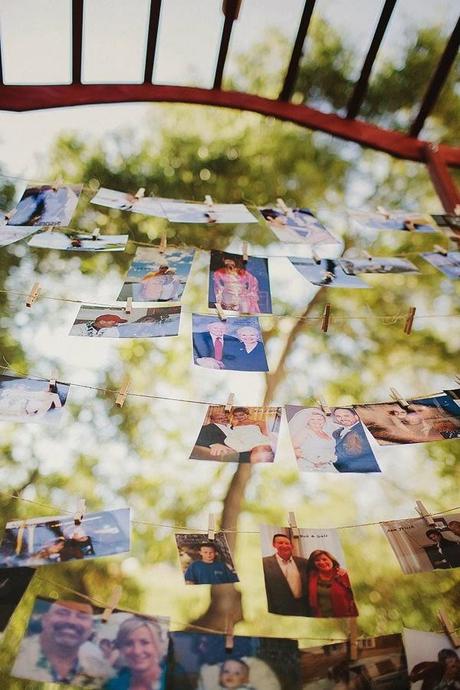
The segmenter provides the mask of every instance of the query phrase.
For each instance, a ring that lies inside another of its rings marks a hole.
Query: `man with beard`
[[[114,675],[113,669],[103,658],[96,646],[88,642],[93,633],[93,608],[88,604],[72,601],[59,600],[52,603],[47,612],[41,616],[41,632],[24,637],[11,674],[16,677],[33,679],[42,682],[50,682],[70,684],[83,687],[100,687],[104,681]]]

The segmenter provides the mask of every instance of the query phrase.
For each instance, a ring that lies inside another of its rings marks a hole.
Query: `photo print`
[[[402,638],[398,633],[376,637],[368,637],[363,641],[358,640],[358,657],[355,661],[350,659],[349,643],[345,642],[301,649],[300,654],[302,674],[302,690],[348,690],[408,690],[409,684]]]
[[[242,371],[268,371],[268,367],[262,335],[258,319],[254,317],[233,317],[223,320],[216,316],[192,314],[192,323],[193,355],[195,365],[212,369]]]
[[[174,632],[170,634],[171,641],[170,664],[170,690],[300,690],[300,674],[298,644],[296,640],[239,636],[233,636],[233,649],[226,651],[225,646],[225,639],[224,635],[181,632]]]
[[[352,221],[361,228],[365,230],[378,230],[403,231],[425,233],[429,233],[438,232],[438,229],[431,216],[427,214],[408,212],[401,210],[393,210],[395,211],[382,212],[350,211],[349,215]]]
[[[83,185],[56,185],[48,184],[44,185],[27,187],[7,223],[8,225],[21,226],[68,226],[70,222],[77,205]]]
[[[375,274],[389,274],[412,273],[419,273],[419,270],[413,263],[406,259],[397,257],[368,257],[370,258],[348,259],[340,259],[339,262],[344,271],[350,275],[355,275],[364,273]]]
[[[0,633],[3,633],[10,619],[20,602],[35,572],[35,568],[17,567],[15,568],[0,568]]]
[[[7,522],[0,548],[0,567],[14,568],[20,566],[36,567],[42,565],[55,564],[77,559],[81,560],[123,553],[130,551],[130,509],[126,508],[84,514],[82,521],[68,516],[43,517]]]
[[[216,532],[214,540],[209,540],[205,534],[176,533],[175,537],[179,556],[180,565],[187,585],[215,585],[239,582],[226,536],[223,532]]]
[[[225,405],[211,405],[208,409],[203,424],[189,458],[197,460],[211,460],[223,462],[256,463],[269,463],[274,461],[278,439],[281,416],[281,407],[231,407],[227,410]]]
[[[72,251],[101,251],[105,252],[118,251],[124,251],[128,240],[128,235],[96,235],[92,236],[91,233],[79,233],[75,231],[47,231],[37,233],[28,242],[29,246],[41,248],[48,248]]]
[[[261,532],[262,559],[268,608],[269,613],[283,615],[321,618],[334,617],[357,617],[358,613],[348,574],[345,568],[345,561],[337,530],[333,529],[315,529],[299,528],[299,538],[293,538],[291,528],[262,525]]]
[[[68,599],[48,599],[37,597],[11,673],[12,677],[104,690],[127,690],[133,687],[140,687],[147,676],[150,680],[152,689],[164,688],[166,678],[169,619],[161,617],[146,616],[116,609],[106,623],[101,620],[102,610],[85,601],[76,601]]]
[[[360,419],[380,445],[420,443],[460,438],[460,408],[451,395],[437,394],[429,397],[406,400],[409,406],[405,407],[397,402],[390,402],[356,405],[354,408]]]
[[[121,192],[100,187],[95,196],[91,199],[91,203],[103,206],[110,208],[138,213],[149,216],[162,217],[166,217],[160,201],[157,197],[142,197],[138,199],[135,195],[127,192]]]
[[[38,380],[5,374],[0,376],[0,421],[25,422],[35,422],[55,424],[60,420],[67,398],[70,386],[60,382],[53,383],[43,380]]]
[[[321,224],[310,210],[306,208],[295,208],[291,209],[286,213],[277,208],[259,208],[260,211],[271,230],[280,242],[306,244],[312,247],[325,244],[341,245],[341,241],[336,237]]]
[[[422,572],[427,572],[438,569],[448,569],[460,567],[460,514],[450,513],[431,517],[424,519],[420,517],[384,522],[380,524],[395,554],[403,572],[407,574]]]
[[[7,225],[2,221],[0,221],[0,247],[9,245],[19,241],[27,237],[41,229],[39,228],[32,228],[29,226],[22,227],[20,226],[16,227]]]
[[[458,690],[460,686],[460,655],[459,650],[454,648],[448,636],[444,634],[414,630],[403,628],[403,640],[407,662],[411,690]]]
[[[153,247],[138,247],[119,295],[116,301],[126,301],[129,297],[138,302],[172,302],[180,300],[186,285],[194,255],[194,250],[168,249],[163,252]]]
[[[358,278],[345,272],[338,260],[324,259],[317,261],[313,259],[293,257],[287,257],[291,263],[304,278],[314,285],[325,287],[350,288],[369,288],[370,286]]]
[[[197,202],[168,199],[160,199],[162,207],[168,220],[175,223],[195,223],[212,224],[225,223],[238,224],[257,223],[257,220],[244,204],[210,204]]]
[[[445,254],[438,252],[434,252],[422,253],[421,256],[433,266],[443,273],[449,278],[455,280],[460,279],[460,251],[452,251]]]
[[[433,215],[432,217],[438,226],[449,236],[458,237],[460,234],[460,215],[450,214],[444,214],[442,215]]]
[[[272,313],[272,308],[268,266],[268,259],[249,256],[247,261],[242,260],[244,256],[221,251],[211,250],[210,255],[209,289],[208,306],[213,308],[217,302],[223,309],[247,314]]]
[[[290,435],[299,470],[307,472],[346,472],[365,473],[381,471],[367,437],[365,429],[358,416],[352,408],[342,407],[331,408],[331,414],[327,414],[319,407],[312,407],[308,408],[294,405],[285,405]]]
[[[79,310],[74,323],[69,333],[72,336],[123,338],[145,338],[177,336],[179,330],[181,310],[180,306],[166,307],[133,308],[128,315],[124,307],[114,307],[82,305]]]

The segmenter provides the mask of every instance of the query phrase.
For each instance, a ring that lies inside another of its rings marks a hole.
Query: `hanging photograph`
[[[27,187],[7,223],[8,225],[21,226],[68,226],[70,222],[77,205],[83,185],[49,185],[31,186]]]
[[[0,221],[0,247],[9,245],[19,241],[29,236],[34,233],[39,231],[42,228],[31,228],[30,226],[20,227],[22,226],[15,227],[6,225],[4,221]]]
[[[178,550],[180,565],[187,585],[215,585],[239,582],[226,536],[223,532],[216,532],[213,540],[208,539],[206,534],[176,533],[175,537]]]
[[[456,280],[460,279],[460,251],[452,251],[445,254],[438,252],[434,252],[422,253],[421,256],[432,265],[451,279]]]
[[[210,262],[208,307],[214,307],[217,302],[226,310],[249,314],[272,313],[272,308],[268,266],[268,259],[249,256],[247,261],[243,261],[243,256],[226,252],[211,250],[210,255]]]
[[[91,203],[115,209],[133,212],[156,217],[166,217],[159,199],[156,197],[142,197],[138,199],[134,194],[116,191],[101,187],[97,192],[95,196],[91,199]]]
[[[390,274],[413,273],[419,273],[419,270],[413,263],[406,259],[397,257],[372,257],[367,258],[351,259],[340,259],[339,262],[345,272],[350,275],[355,275],[364,273],[375,274]]]
[[[385,522],[380,524],[397,558],[402,570],[406,574],[422,572],[427,572],[438,569],[448,569],[460,567],[460,513],[448,513],[426,518],[419,517]]]
[[[106,510],[96,513],[86,513],[81,521],[65,515],[17,520],[7,523],[0,547],[0,567],[13,568],[20,566],[28,566],[32,567],[60,563],[66,561],[96,558],[129,551],[131,535],[130,508],[120,508],[116,510]]]
[[[411,690],[458,690],[460,686],[460,652],[454,648],[448,636],[444,634],[403,628],[403,640],[407,663]]]
[[[62,415],[63,409],[66,402],[70,386],[60,382],[53,382],[9,375],[0,375],[0,421],[25,422],[35,422],[56,424]]]
[[[280,242],[306,244],[312,247],[325,244],[341,245],[341,240],[336,237],[320,223],[311,211],[306,208],[297,208],[289,209],[287,214],[279,209],[269,208],[259,208],[260,211],[271,230]]]
[[[24,678],[45,683],[56,683],[102,690],[127,690],[131,688],[145,686],[144,682],[147,677],[152,689],[164,688],[166,679],[169,619],[161,617],[146,616],[116,609],[111,613],[107,622],[102,621],[102,610],[83,600],[76,601],[64,598],[57,600],[37,597],[11,673],[14,678]]]
[[[175,223],[191,223],[214,224],[225,223],[238,224],[257,223],[257,220],[244,204],[210,204],[188,201],[168,199],[160,199],[162,207],[168,220]]]
[[[178,301],[183,294],[191,268],[195,250],[168,249],[163,252],[153,247],[138,247],[119,295],[116,301],[125,301],[129,297],[138,302],[157,302]]]
[[[300,690],[300,674],[298,644],[296,640],[273,638],[234,636],[232,640],[233,646],[231,650],[225,649],[225,635],[185,632],[174,632],[170,634],[171,646],[170,655],[171,665],[171,690]]]
[[[49,248],[72,251],[101,251],[105,252],[116,251],[124,251],[128,240],[128,235],[96,235],[92,236],[91,233],[79,233],[75,231],[47,231],[37,233],[28,242],[29,246],[43,248]]]
[[[460,215],[451,214],[437,215],[432,216],[436,223],[447,236],[454,239],[460,237]]]
[[[369,288],[370,286],[358,278],[345,272],[341,266],[339,261],[330,259],[323,259],[316,261],[313,259],[293,257],[288,257],[292,264],[304,278],[314,285],[325,287],[350,288]]]
[[[407,407],[397,402],[391,402],[357,405],[353,407],[361,420],[380,445],[420,443],[460,438],[460,408],[450,395],[437,394],[426,398],[409,399]]]
[[[208,409],[203,424],[189,458],[199,460],[210,460],[224,462],[255,463],[269,463],[274,462],[278,438],[281,416],[281,407],[229,407],[227,410],[225,405],[211,405]]]
[[[147,338],[177,336],[179,330],[181,310],[180,306],[168,307],[132,308],[129,315],[123,307],[110,307],[86,305],[82,305],[76,317],[74,324],[68,334],[72,336],[122,338]]]
[[[261,540],[265,586],[269,613],[282,615],[320,618],[337,617],[357,617],[358,613],[348,574],[345,568],[345,561],[337,530],[331,529],[315,529],[299,528],[299,537],[294,538],[290,528],[262,525],[261,530]]]
[[[326,414],[320,407],[307,408],[294,405],[285,405],[290,435],[299,470],[307,472],[352,472],[361,473],[381,471],[367,437],[365,429],[358,416],[352,408],[342,407],[331,408],[330,414]]]
[[[10,619],[20,602],[35,572],[35,568],[21,567],[14,568],[0,568],[0,633],[3,633]]]
[[[401,634],[392,634],[375,637],[367,637],[363,640],[357,640],[358,647],[356,660],[350,659],[350,646],[348,642],[330,644],[322,646],[310,647],[300,650],[300,654],[302,673],[302,690],[378,690],[408,690],[409,684]]]
[[[350,211],[349,215],[352,221],[361,228],[367,230],[379,230],[402,231],[424,233],[428,233],[439,232],[438,228],[432,217],[427,214],[408,212],[401,210],[395,210],[391,211],[379,212],[355,211]]]
[[[223,321],[217,317],[192,314],[192,331],[194,363],[199,366],[212,369],[242,371],[268,371],[268,367],[262,335],[257,317],[231,317]]]

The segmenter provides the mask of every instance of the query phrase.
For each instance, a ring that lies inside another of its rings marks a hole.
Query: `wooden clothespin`
[[[25,302],[26,306],[30,308],[36,300],[37,300],[40,293],[41,289],[39,282],[35,282],[33,285],[31,290]]]
[[[212,209],[214,205],[213,199],[212,199],[211,195],[205,195],[205,202],[206,206],[210,209]]]
[[[410,307],[407,315],[404,327],[404,332],[406,335],[410,335],[412,331],[412,328],[415,315],[416,311],[416,307]]]
[[[390,388],[390,397],[396,402],[403,408],[405,409],[409,407],[409,404],[406,399],[402,397],[400,393],[394,388]]]
[[[226,316],[222,308],[222,306],[219,302],[215,303],[215,307],[217,311],[219,317],[222,321],[226,321]]]
[[[53,232],[55,228],[55,226],[51,225],[49,226],[45,226],[45,231],[48,232]]]
[[[126,314],[130,314],[132,311],[132,305],[133,299],[132,297],[128,297],[126,302],[125,309]]]
[[[80,498],[79,500],[78,498],[77,508],[75,513],[74,518],[75,523],[80,523],[83,519],[86,512],[86,501],[84,498]]]
[[[444,248],[439,245],[434,245],[433,250],[434,248],[434,251],[444,256],[447,256],[448,252],[448,250]]]
[[[290,214],[290,210],[288,206],[287,206],[282,198],[277,198],[277,200],[276,200],[278,208],[286,215]]]
[[[384,216],[387,219],[391,218],[390,217],[390,213],[382,206],[377,206],[377,212]]]
[[[234,633],[233,635],[234,624],[231,616],[227,615],[226,620],[226,625],[225,648],[225,652],[232,652],[234,645]]]
[[[99,237],[100,233],[100,229],[99,227],[95,227],[92,233],[92,240],[95,241]]]
[[[319,407],[320,407],[324,414],[328,416],[332,414],[332,412],[330,408],[321,397],[317,401]]]
[[[321,331],[326,333],[328,330],[330,320],[331,310],[331,304],[327,303],[324,307],[323,314],[322,313]]]
[[[163,253],[166,251],[167,247],[167,237],[166,233],[162,233],[160,241],[159,250],[158,248],[159,253]]]
[[[121,386],[119,390],[116,398],[115,405],[121,408],[123,406],[127,396],[130,383],[130,379],[127,375],[123,378]]]
[[[234,393],[230,393],[228,397],[227,402],[225,406],[225,412],[229,412],[233,406],[234,404],[235,395]]]
[[[348,628],[349,654],[350,660],[354,661],[358,659],[358,628],[356,618],[347,618]]]
[[[135,200],[139,200],[144,197],[145,192],[145,188],[142,187],[138,189],[134,196]]]
[[[16,541],[16,547],[15,552],[17,556],[21,553],[24,537],[24,533],[27,528],[27,521],[25,520],[23,521],[22,521],[18,529],[18,531]]]
[[[110,617],[114,610],[118,606],[122,593],[122,589],[121,585],[117,585],[113,590],[106,607],[103,612],[101,618],[101,622],[107,623]]]
[[[362,250],[362,253],[367,260],[372,261],[373,259],[372,255],[369,254],[366,250]]]
[[[416,504],[415,509],[418,513],[425,521],[429,526],[431,526],[435,525],[435,521],[426,508],[422,501],[418,500],[416,500]]]
[[[54,393],[58,392],[57,391],[57,372],[53,371],[49,380],[48,387],[48,391]]]
[[[311,251],[312,257],[315,263],[319,265],[321,263],[321,259],[314,249],[312,247]]]
[[[242,246],[243,262],[247,262],[248,260],[248,242],[246,241],[244,241]]]
[[[453,646],[456,648],[460,647],[460,634],[456,631],[454,626],[450,620],[444,608],[438,611],[438,616],[441,623]]]
[[[52,186],[52,190],[55,191],[56,191],[63,185],[63,181],[61,177],[58,177],[55,181]]]
[[[208,518],[208,532],[207,537],[209,541],[214,541],[215,537],[216,525],[216,521],[215,514],[211,513],[209,513]]]
[[[297,525],[295,514],[294,512],[289,512],[288,515],[288,519],[289,525],[292,535],[293,538],[299,538],[300,534],[299,529]]]

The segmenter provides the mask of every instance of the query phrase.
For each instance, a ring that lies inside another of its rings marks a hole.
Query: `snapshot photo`
[[[403,640],[406,656],[411,690],[458,690],[460,686],[460,651],[454,648],[448,636],[441,633],[427,632],[403,628]]]
[[[412,273],[419,273],[419,270],[413,263],[406,259],[397,257],[368,257],[370,258],[350,259],[340,259],[339,262],[344,271],[350,275],[355,275],[364,273],[375,274],[389,274]]]
[[[392,211],[384,212],[349,211],[350,220],[363,229],[378,230],[403,231],[425,233],[439,232],[439,229],[431,216],[427,214],[408,212],[401,210],[396,210]]]
[[[25,238],[38,231],[41,228],[31,228],[30,226],[20,227],[22,226],[15,227],[6,225],[4,221],[0,221],[0,247],[9,245],[19,241]]]
[[[358,640],[358,657],[355,661],[350,659],[349,643],[338,643],[315,647],[310,647],[300,650],[300,658],[302,673],[302,690],[408,690],[409,684],[401,634],[393,634],[375,637],[368,637],[363,641]]]
[[[205,534],[176,533],[175,537],[179,556],[180,565],[187,585],[213,585],[239,582],[226,536],[223,532],[216,532],[214,540],[209,540]]]
[[[153,247],[138,247],[119,295],[116,301],[126,301],[130,296],[134,301],[143,302],[157,302],[178,301],[183,294],[191,268],[195,250],[168,249],[163,252]]]
[[[76,601],[64,598],[55,600],[37,597],[11,673],[12,677],[23,678],[48,683],[57,683],[103,690],[126,690],[137,687],[145,687],[145,677],[149,678],[152,688],[165,688],[169,622],[168,618],[147,616],[115,609],[106,623],[101,620],[102,610],[83,600]]]
[[[460,234],[460,215],[451,214],[435,215],[433,213],[432,217],[438,226],[450,237],[458,237]]]
[[[210,204],[188,201],[168,199],[160,199],[162,207],[167,218],[170,222],[179,223],[198,223],[209,224],[224,223],[239,224],[256,223],[258,222],[254,215],[248,210],[244,204]]]
[[[69,385],[57,381],[53,382],[9,375],[0,375],[0,421],[25,422],[34,422],[55,424],[60,420],[70,387]]]
[[[451,279],[456,280],[460,279],[460,251],[453,251],[446,254],[442,254],[439,252],[434,252],[422,253],[421,256],[432,265]]]
[[[304,278],[314,285],[325,287],[350,288],[368,288],[371,287],[359,278],[345,272],[339,261],[330,259],[322,259],[316,262],[314,259],[293,257],[287,257],[291,263]]]
[[[222,321],[218,316],[208,316],[192,314],[192,323],[193,355],[195,365],[212,369],[242,371],[268,371],[268,367],[261,330],[257,317],[231,317]]]
[[[29,246],[41,248],[52,248],[61,250],[76,251],[124,251],[128,240],[128,235],[98,235],[92,236],[91,233],[79,233],[75,231],[47,231],[37,233],[28,242]]]
[[[315,529],[299,528],[300,536],[294,539],[291,528],[261,525],[261,540],[263,568],[268,608],[269,613],[282,615],[320,618],[337,617],[357,617],[358,613],[349,577],[345,565],[345,560],[337,529]]]
[[[70,222],[77,205],[83,185],[56,185],[48,184],[37,186],[28,186],[7,222],[8,225],[21,226],[68,226]]]
[[[306,408],[301,406],[291,405],[285,406],[289,430],[299,470],[307,472],[381,472],[367,436],[365,429],[358,416],[352,408],[342,407],[331,408],[331,414],[327,414],[319,407]]]
[[[35,569],[26,567],[17,567],[15,568],[0,568],[0,633],[3,633],[10,619],[20,602],[35,572]]]
[[[97,192],[95,196],[91,199],[91,203],[115,209],[139,213],[150,216],[161,217],[166,217],[159,199],[155,197],[142,197],[138,199],[134,194],[125,192],[120,192],[101,187]]]
[[[130,508],[119,509],[85,514],[81,520],[70,516],[42,517],[8,522],[0,546],[0,567],[13,568],[19,566],[27,566],[34,567],[42,565],[55,564],[71,560],[88,559],[128,552],[130,548]]]
[[[260,211],[271,230],[280,242],[306,244],[313,247],[324,244],[341,244],[341,240],[336,237],[320,223],[310,210],[306,208],[297,208],[289,209],[289,213],[284,213],[282,210],[273,208],[259,208]]]
[[[203,424],[189,458],[199,460],[210,460],[223,462],[256,463],[269,463],[274,462],[281,419],[281,407],[231,407],[227,410],[225,405],[211,405],[208,409]]]
[[[233,636],[233,649],[225,650],[225,635],[182,632],[174,632],[169,634],[171,640],[170,663],[170,690],[300,690],[300,677],[298,645],[296,640],[239,636]]]
[[[249,256],[247,261],[242,260],[244,256],[220,251],[211,250],[210,255],[210,262],[208,307],[214,307],[217,302],[223,309],[247,314],[272,313],[272,308],[268,264],[268,259]]]
[[[74,324],[68,334],[72,336],[122,338],[145,338],[177,336],[179,331],[181,310],[180,306],[168,307],[133,308],[128,315],[123,307],[114,307],[82,305],[76,317]]]
[[[437,515],[429,518],[429,523],[424,519],[419,517],[380,523],[382,528],[397,558],[402,570],[406,574],[422,572],[427,572],[438,569],[448,569],[460,567],[460,513],[447,513],[449,514]]]
[[[460,408],[451,395],[439,394],[425,398],[409,399],[407,408],[396,402],[356,405],[354,408],[360,419],[380,445],[420,443],[460,438]]]

